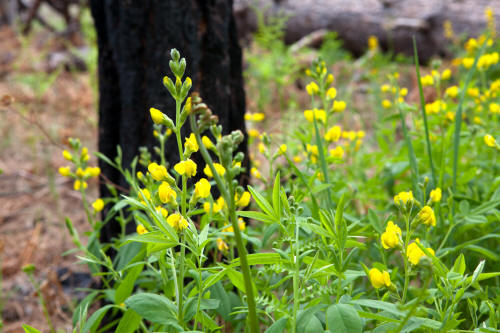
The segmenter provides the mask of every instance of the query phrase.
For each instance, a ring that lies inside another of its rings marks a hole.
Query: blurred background
[[[5,332],[22,332],[21,324],[26,323],[42,329],[48,327],[32,282],[22,269],[27,264],[35,264],[34,278],[40,289],[55,327],[62,332],[71,331],[74,300],[85,296],[84,289],[93,287],[95,282],[82,265],[78,265],[71,251],[72,244],[64,225],[64,217],[69,217],[82,234],[87,228],[79,194],[73,190],[72,181],[59,175],[57,169],[66,164],[60,152],[65,148],[70,137],[77,137],[93,152],[97,150],[98,114],[97,38],[91,13],[87,1],[71,0],[0,0],[0,280],[1,286],[0,299],[1,329]],[[243,69],[247,113],[265,113],[264,122],[248,122],[251,157],[258,148],[251,139],[264,132],[286,137],[286,126],[300,117],[310,98],[304,90],[307,81],[304,72],[314,58],[321,57],[334,73],[339,91],[349,102],[351,112],[341,120],[354,130],[364,130],[369,135],[377,119],[385,115],[364,112],[372,105],[380,105],[381,96],[370,92],[379,91],[379,82],[374,77],[382,78],[397,70],[409,89],[409,101],[418,101],[412,54],[412,37],[417,38],[420,60],[431,68],[435,62],[452,65],[467,38],[477,36],[494,21],[491,16],[500,13],[500,1],[472,0],[353,0],[281,0],[267,1],[235,0],[233,6],[240,44],[243,50]],[[91,197],[98,198],[98,184],[96,179],[89,184]],[[161,81],[162,72],[155,80]]]

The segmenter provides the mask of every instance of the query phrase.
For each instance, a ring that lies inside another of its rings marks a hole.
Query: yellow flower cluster
[[[217,163],[213,163],[213,165],[216,171],[219,176],[224,176],[226,169],[221,164]],[[207,177],[212,178],[213,178],[213,174],[211,168],[208,166],[210,165],[206,165],[203,171]]]
[[[425,254],[416,243],[420,244],[420,242],[419,238],[416,238],[415,242],[411,243],[407,247],[406,253],[409,260],[413,265],[418,265],[419,262],[421,258],[425,256]],[[430,254],[434,255],[435,253],[433,249],[431,248],[426,248],[426,249]]]
[[[263,113],[247,113],[244,115],[244,119],[248,121],[259,122],[263,121],[265,118],[265,114]]]
[[[174,166],[174,170],[180,175],[185,175],[188,177],[192,177],[196,175],[197,167],[196,163],[191,160],[192,159],[187,159],[187,160],[179,162]]]
[[[400,243],[401,234],[401,230],[393,221],[389,221],[386,227],[386,229],[384,233],[382,233],[381,238],[381,242],[384,249],[394,248],[398,246]]]
[[[157,165],[159,164],[153,162],[148,165],[148,170],[154,180],[158,181],[162,181],[167,179],[169,175],[168,174],[167,169],[162,165]]]
[[[381,272],[380,270],[376,268],[372,268],[369,272],[369,277],[370,281],[374,288],[378,289],[384,287],[390,287],[392,283],[391,282],[390,276],[388,272],[386,271]]]
[[[161,202],[165,204],[168,203],[175,203],[177,195],[176,191],[166,182],[162,182],[158,189],[158,195]]]
[[[316,109],[316,108],[312,110],[305,110],[304,112],[304,116],[308,122],[312,123],[314,121],[314,117],[317,121],[324,123],[326,122],[326,112],[322,109]]]

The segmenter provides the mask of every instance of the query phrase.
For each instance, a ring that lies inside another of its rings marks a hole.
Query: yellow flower
[[[71,172],[71,170],[69,166],[65,166],[67,167],[60,167],[59,170],[58,170],[61,175],[65,177],[69,176]]]
[[[432,202],[439,202],[441,200],[442,196],[442,191],[438,186],[438,188],[431,190],[430,194],[430,198]]]
[[[101,171],[102,170],[98,167],[87,167],[85,171],[91,177],[98,177],[100,175]]]
[[[434,85],[434,79],[432,75],[426,75],[422,77],[421,78],[421,82],[422,86],[430,86]]]
[[[168,216],[168,211],[164,208],[160,206],[157,206],[156,209],[156,211],[160,214],[165,218]]]
[[[401,236],[401,230],[398,225],[394,224],[393,221],[388,221],[385,232],[381,234],[381,240],[382,246],[386,249],[393,248],[399,245],[399,240]]]
[[[497,146],[497,143],[495,139],[492,135],[488,134],[487,133],[484,137],[484,141],[486,145],[490,147],[494,147]]]
[[[253,116],[252,120],[255,122],[260,122],[264,120],[265,118],[265,114],[263,113],[255,113]]]
[[[148,231],[142,224],[138,224],[136,230],[139,235],[140,235],[148,233]]]
[[[391,86],[387,84],[383,84],[381,87],[381,92],[389,92],[391,88]]]
[[[190,152],[197,152],[199,148],[198,144],[195,137],[194,133],[191,133],[190,136],[185,139],[184,147]]]
[[[472,66],[474,62],[474,58],[463,58],[462,60],[462,64],[466,69],[470,69]]]
[[[187,159],[186,161],[182,161],[178,163],[174,166],[174,170],[181,175],[185,175],[188,177],[196,176],[197,166],[191,159]]]
[[[446,95],[452,98],[456,98],[458,94],[459,91],[457,86],[450,86],[452,87],[448,87],[445,92]]]
[[[489,107],[489,111],[494,114],[500,114],[500,105],[496,103],[490,103]]]
[[[327,99],[332,99],[332,100],[336,98],[337,93],[336,89],[333,87],[332,87],[328,89],[326,93]]]
[[[357,132],[357,137],[362,139],[363,138],[364,138],[366,133],[363,131],[361,130]]]
[[[84,189],[86,189],[88,186],[87,182],[79,180],[75,180],[74,185],[74,190],[78,191],[83,188]]]
[[[250,171],[251,175],[256,178],[258,179],[262,179],[261,173],[260,172],[257,168],[253,167],[252,167]]]
[[[314,82],[312,82],[306,85],[306,90],[309,95],[313,95],[318,93],[319,92],[319,88],[317,84]]]
[[[258,130],[254,129],[251,129],[247,131],[248,135],[251,137],[255,138],[260,136],[260,132]]]
[[[298,156],[294,156],[293,158],[293,161],[296,163],[300,163],[302,161],[302,157],[301,157],[297,155]]]
[[[243,231],[246,229],[246,225],[243,219],[242,218],[238,218],[238,225],[240,230]]]
[[[286,150],[287,152],[287,148],[286,144],[282,144],[281,146],[280,144],[279,151],[278,150],[279,154],[285,154]]]
[[[210,194],[211,186],[207,179],[203,178],[202,177],[195,185],[195,196],[198,198],[207,198]]]
[[[251,197],[249,192],[245,191],[241,196],[241,197],[237,194],[235,194],[235,202],[236,206],[243,208],[249,205]]]
[[[368,39],[368,49],[371,51],[376,51],[378,48],[379,43],[377,37],[373,35],[370,35]]]
[[[412,203],[414,199],[412,191],[407,191],[409,192],[401,192],[394,197],[394,201],[396,205],[400,206],[401,204],[405,206],[410,203]]]
[[[343,158],[344,154],[344,148],[343,150],[342,146],[338,146],[335,148],[330,150],[329,152],[332,157],[340,159]]]
[[[95,212],[99,212],[103,210],[104,206],[104,202],[101,198],[97,198],[92,204],[92,206]]]
[[[386,271],[381,272],[381,271],[376,268],[372,268],[369,272],[369,278],[371,283],[374,288],[378,289],[384,287],[389,287],[391,286],[391,282],[389,273]]]
[[[217,245],[217,247],[219,250],[224,252],[228,250],[229,248],[226,242],[225,242],[220,238],[219,237],[216,241]]]
[[[142,180],[144,176],[144,174],[140,171],[139,170],[136,174],[137,179]]]
[[[341,100],[339,101],[335,100],[333,103],[332,110],[335,112],[341,112],[345,110],[346,108],[346,102]]]
[[[258,145],[258,149],[261,154],[263,154],[265,152],[266,148],[267,147],[263,144],[265,143],[260,142]]]
[[[331,74],[328,74],[326,80],[326,84],[329,85],[333,83],[334,79],[334,78],[333,74],[329,73]]]
[[[304,116],[308,122],[313,122],[314,120],[314,118],[319,121],[324,123],[326,120],[326,114],[324,110],[322,109],[316,109],[316,108],[312,110],[305,110],[304,112]]]
[[[450,69],[446,69],[442,72],[441,77],[442,80],[447,80],[451,78],[451,74],[452,74]]]
[[[222,232],[225,232],[230,233],[234,232],[234,227],[233,229],[232,225],[227,224],[222,230]]]
[[[82,178],[83,178],[85,174],[83,170],[79,167],[78,167],[75,173],[77,177]]]
[[[420,211],[417,216],[417,219],[422,223],[428,226],[435,226],[436,224],[436,218],[433,209],[429,206],[425,205]]]
[[[455,113],[451,111],[448,111],[445,115],[445,119],[451,122],[455,120]]]
[[[170,185],[166,182],[162,182],[158,189],[158,195],[162,203],[171,203],[175,202],[177,195],[177,194],[174,189],[172,189]]]
[[[186,100],[184,107],[184,111],[188,114],[190,114],[192,109],[192,98],[190,97],[189,96]],[[186,82],[189,78],[189,85],[192,85],[191,80],[188,76],[186,80]]]
[[[224,167],[221,164],[217,163],[213,163],[213,165],[216,171],[219,176],[224,176],[224,175],[226,171]],[[210,178],[214,177],[211,169],[207,164],[203,170],[205,174],[206,175]]]
[[[468,96],[473,97],[478,97],[480,92],[479,93],[479,89],[476,87],[472,87],[474,88],[469,88],[467,91]]]
[[[412,243],[407,246],[407,253],[406,253],[409,260],[413,265],[418,265],[418,264],[420,260],[425,254],[416,243],[420,243],[420,241],[418,237],[415,242]],[[428,252],[434,255],[435,251],[431,248],[426,248]]]
[[[142,197],[146,198],[148,200],[152,199],[151,198],[151,197],[150,193],[148,189],[140,189],[139,199],[140,197],[142,200]]]
[[[178,213],[175,213],[167,217],[167,223],[173,228],[178,231],[187,228],[188,224],[187,220]]]
[[[160,181],[164,180],[168,178],[168,173],[166,168],[162,165],[158,165],[158,164],[153,162],[148,165],[148,170],[154,180]]]
[[[65,150],[63,150],[62,154],[64,158],[65,159],[69,161],[71,161],[73,157],[72,158],[72,154],[69,151]]]
[[[202,144],[208,149],[214,149],[215,147],[213,143],[207,136],[203,136],[202,139]]]
[[[248,121],[251,121],[253,119],[253,115],[250,113],[245,113],[244,115],[244,119]]]
[[[90,157],[88,153],[88,149],[87,147],[83,147],[81,151],[81,157],[83,161],[87,161],[91,158]]]
[[[387,99],[384,99],[382,102],[382,107],[386,109],[388,109],[392,107],[392,102]]]
[[[325,135],[325,140],[329,142],[336,142],[340,139],[341,133],[341,127],[337,125],[330,128]]]
[[[150,108],[150,114],[152,119],[155,124],[162,124],[164,119],[164,114],[159,110],[155,108]]]

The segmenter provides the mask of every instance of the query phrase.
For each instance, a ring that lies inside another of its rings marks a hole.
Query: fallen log
[[[500,1],[475,0],[315,0],[236,0],[234,8],[240,36],[244,40],[257,29],[257,18],[254,8],[263,12],[266,17],[281,15],[288,17],[285,28],[285,43],[291,44],[310,34],[325,30],[336,31],[347,49],[357,56],[366,52],[368,38],[373,35],[378,38],[380,46],[383,50],[392,50],[396,53],[413,54],[412,36],[416,37],[419,48],[420,58],[425,62],[435,55],[442,56],[448,55],[447,46],[450,41],[445,38],[444,23],[450,21],[456,37],[461,34],[478,36],[486,28],[485,8],[490,5],[498,22],[500,17]],[[317,42],[319,33],[312,38]]]

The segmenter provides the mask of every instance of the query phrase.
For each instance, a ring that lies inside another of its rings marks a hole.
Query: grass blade
[[[420,73],[419,61],[415,36],[413,36],[414,57],[416,69],[417,79],[419,91],[421,107],[422,114],[424,122],[425,133],[427,149],[429,158],[429,162],[431,171],[432,179],[435,188],[437,184],[436,174],[432,157],[432,153],[429,135],[429,132],[426,112],[425,111],[425,103]]]

